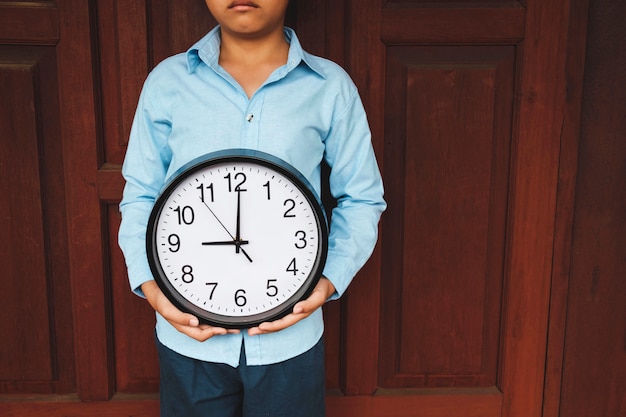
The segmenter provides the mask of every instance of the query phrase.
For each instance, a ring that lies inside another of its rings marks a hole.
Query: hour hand
[[[220,241],[202,242],[202,245],[211,246],[216,245],[214,246],[223,245],[234,245],[238,246],[246,244],[250,243],[249,242],[244,240],[230,240],[226,241]]]
[[[237,253],[243,253],[245,257],[250,261],[248,262],[254,262],[248,254],[241,246],[250,243],[246,240],[229,240],[227,241],[218,241],[202,242],[202,246],[212,246],[231,245],[235,245]]]

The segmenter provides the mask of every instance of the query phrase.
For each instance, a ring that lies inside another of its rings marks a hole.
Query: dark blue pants
[[[325,381],[323,337],[312,349],[292,359],[275,364],[259,366],[247,366],[243,346],[239,366],[235,368],[225,364],[206,362],[186,357],[174,352],[157,341],[161,375],[160,384],[161,417],[323,417],[325,413]]]

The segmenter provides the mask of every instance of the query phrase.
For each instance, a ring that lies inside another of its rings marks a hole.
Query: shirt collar
[[[186,52],[188,69],[189,73],[193,73],[201,62],[203,62],[217,72],[218,67],[221,37],[219,26],[217,26],[196,43]],[[283,69],[285,74],[298,67],[302,61],[313,71],[323,78],[327,77],[322,67],[314,60],[312,56],[303,50],[301,45],[294,30],[285,26],[284,30],[286,38],[290,45],[287,64]]]

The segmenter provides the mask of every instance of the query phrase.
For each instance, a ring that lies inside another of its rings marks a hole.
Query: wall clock
[[[208,154],[191,162],[180,169],[157,198],[149,219],[146,239],[148,260],[157,284],[172,303],[182,310],[195,315],[203,322],[216,326],[230,328],[246,328],[277,319],[289,313],[297,302],[308,296],[321,276],[328,248],[328,227],[319,198],[307,180],[294,168],[284,161],[269,154],[254,150],[236,149]]]

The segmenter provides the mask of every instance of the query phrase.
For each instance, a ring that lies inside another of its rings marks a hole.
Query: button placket
[[[259,127],[261,116],[261,108],[263,101],[264,93],[258,90],[249,102],[247,107],[243,113],[244,121],[242,128],[242,132],[241,141],[242,147],[255,149],[258,147],[259,139]]]

